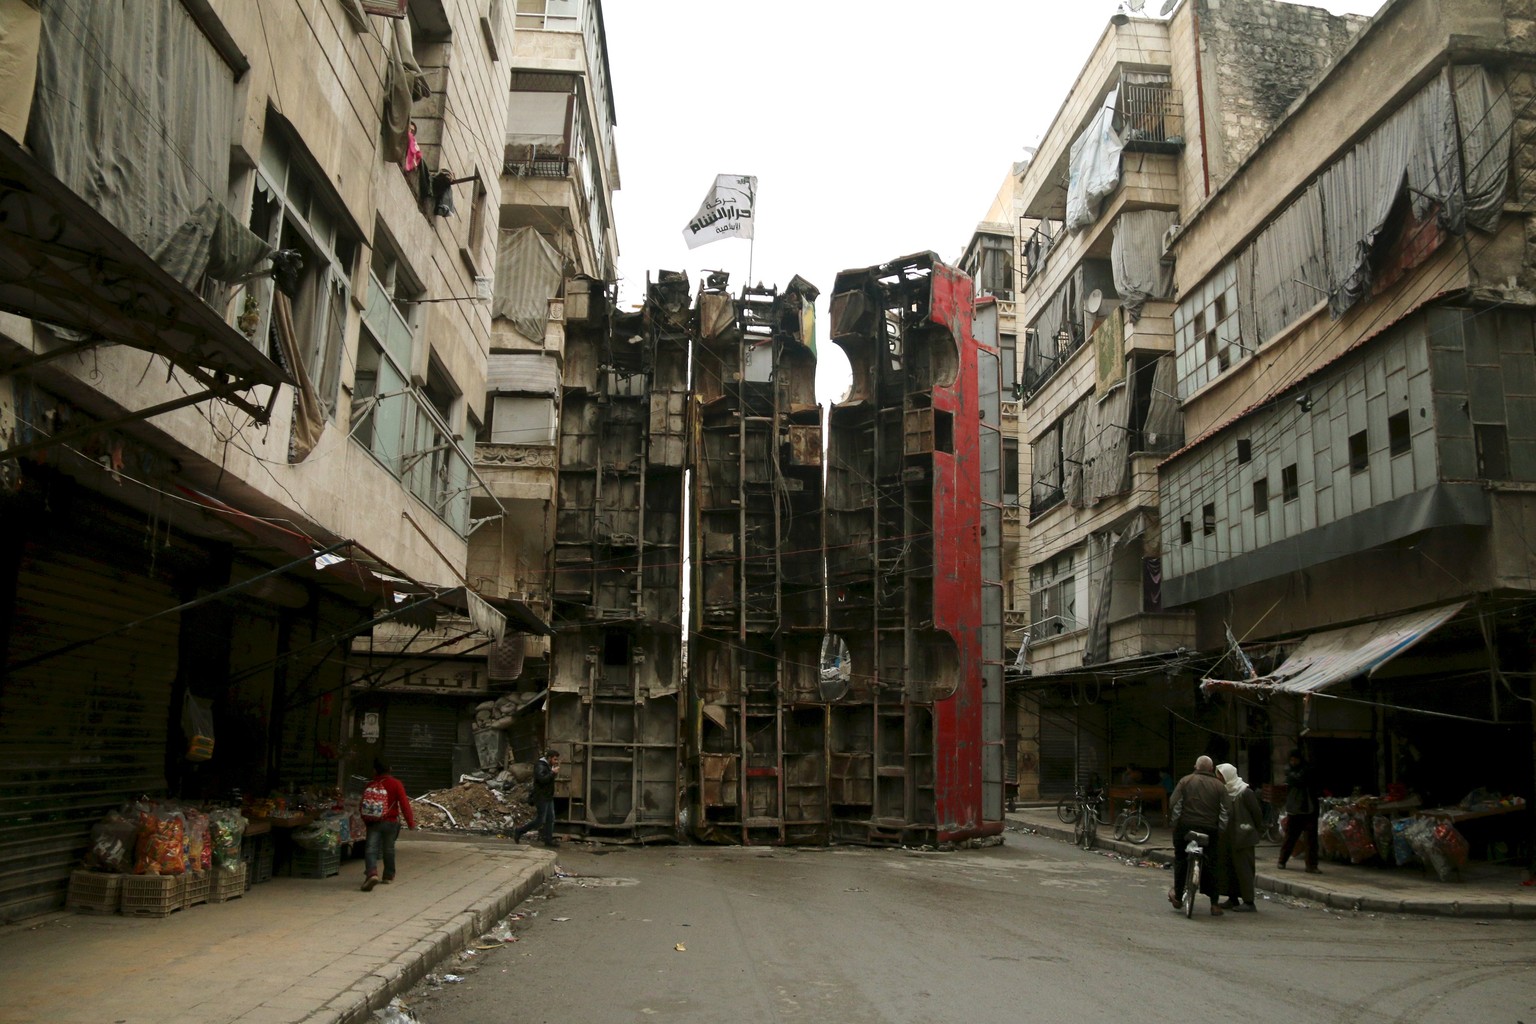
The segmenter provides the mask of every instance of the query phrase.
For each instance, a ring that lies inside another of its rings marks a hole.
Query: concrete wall
[[[1269,0],[1198,0],[1186,6],[1200,41],[1201,75],[1204,87],[1209,168],[1213,187],[1226,179],[1250,155],[1296,99],[1315,81],[1368,19],[1358,16],[1333,16],[1321,8]]]

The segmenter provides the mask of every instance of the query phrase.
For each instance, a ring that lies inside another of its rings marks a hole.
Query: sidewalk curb
[[[1536,920],[1536,906],[1486,898],[1471,900],[1447,899],[1443,900],[1397,899],[1372,895],[1357,896],[1326,888],[1316,883],[1283,879],[1272,872],[1260,872],[1255,877],[1256,888],[1278,894],[1311,901],[1332,909],[1365,912],[1477,918]],[[1172,865],[1172,851],[1163,847],[1147,847],[1102,837],[1096,841],[1095,848],[1164,865]],[[1070,843],[1075,839],[1072,829],[1016,818],[1009,819],[1012,824],[1036,834]]]
[[[396,996],[405,993],[438,965],[490,929],[554,875],[557,861],[551,853],[542,865],[530,865],[516,882],[496,895],[478,901],[446,922],[440,927],[318,1009],[302,1019],[302,1024],[361,1024],[372,1021],[372,1011],[383,1009]]]

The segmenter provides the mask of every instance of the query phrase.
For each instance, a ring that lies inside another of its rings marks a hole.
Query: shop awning
[[[1312,634],[1303,639],[1279,667],[1267,675],[1248,680],[1204,679],[1202,689],[1254,689],[1302,694],[1315,692],[1334,684],[1362,675],[1370,675],[1455,616],[1467,604],[1464,600],[1453,604]]]
[[[229,401],[264,423],[270,411],[270,397],[259,401],[245,393],[256,387],[291,383],[291,377],[107,219],[47,171],[13,139],[0,132],[0,298],[0,309],[89,334],[87,342],[0,365],[0,372],[10,372],[102,342],[112,342],[160,355],[199,383],[203,389],[179,401],[182,405],[212,397]],[[0,457],[15,457],[27,445],[8,448]],[[137,415],[166,411],[159,407]]]

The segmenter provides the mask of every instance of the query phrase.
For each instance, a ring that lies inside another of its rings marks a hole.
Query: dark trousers
[[[1307,869],[1316,869],[1318,861],[1318,835],[1319,815],[1315,812],[1308,814],[1287,813],[1284,838],[1277,862],[1282,866],[1287,862],[1293,851],[1299,836],[1305,833],[1307,840],[1305,862]]]
[[[553,797],[538,802],[535,815],[530,821],[515,830],[515,838],[520,839],[529,832],[538,829],[543,842],[548,843],[553,842],[553,830],[555,819],[555,809]]]
[[[1174,891],[1176,896],[1182,900],[1188,871],[1188,857],[1186,851],[1191,831],[1203,833],[1208,838],[1201,845],[1204,861],[1200,883],[1200,891],[1215,901],[1219,895],[1217,885],[1218,865],[1215,858],[1216,841],[1219,830],[1217,826],[1180,825],[1172,832],[1175,854],[1174,875]]]

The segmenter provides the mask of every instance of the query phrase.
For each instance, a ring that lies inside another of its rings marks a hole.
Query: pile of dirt
[[[477,778],[463,775],[459,784],[451,788],[429,792],[413,798],[413,807],[418,827],[426,830],[489,833],[508,832],[532,819],[535,810],[524,800],[525,788],[508,777]]]

